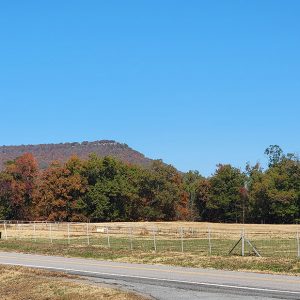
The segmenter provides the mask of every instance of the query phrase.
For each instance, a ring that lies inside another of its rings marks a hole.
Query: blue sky
[[[160,158],[182,170],[196,169],[206,176],[214,172],[217,163],[229,163],[242,168],[247,161],[265,163],[264,150],[269,144],[278,144],[287,152],[300,152],[299,136],[300,86],[300,1],[257,0],[247,1],[170,1],[166,0],[106,1],[21,1],[14,0],[0,2],[0,145],[112,139],[125,143],[152,158]]]

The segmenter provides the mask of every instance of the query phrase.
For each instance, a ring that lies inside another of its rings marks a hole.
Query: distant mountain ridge
[[[141,153],[131,148],[127,145],[111,140],[98,140],[100,141],[87,142],[89,141],[68,143],[50,144],[27,145],[11,146],[0,146],[0,169],[3,169],[5,162],[15,159],[25,153],[32,153],[38,161],[41,168],[47,167],[51,162],[55,161],[66,162],[72,155],[76,155],[82,159],[86,159],[92,153],[94,153],[101,157],[108,156],[114,157],[122,161],[143,166],[148,166],[151,164],[152,160],[146,157]]]

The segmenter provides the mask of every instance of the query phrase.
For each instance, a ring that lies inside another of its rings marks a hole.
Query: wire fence
[[[206,224],[194,226],[176,226],[176,222],[173,226],[162,226],[153,224],[145,224],[145,225],[130,223],[126,224],[110,223],[111,224],[92,223],[24,222],[20,221],[0,221],[1,242],[12,240],[29,241],[36,243],[43,243],[81,246],[100,247],[114,250],[123,250],[151,252],[176,252],[197,253],[201,255],[212,255],[219,256],[234,255],[291,258],[300,257],[300,235],[298,226],[288,227],[280,226],[258,227],[253,228],[237,224],[234,226]]]

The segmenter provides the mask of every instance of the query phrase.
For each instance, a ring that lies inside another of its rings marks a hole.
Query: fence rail
[[[145,225],[130,223],[124,223],[120,224],[114,223],[109,224],[95,223],[69,223],[47,222],[1,221],[0,224],[1,237],[3,242],[11,240],[28,241],[35,243],[42,243],[72,245],[84,245],[94,247],[100,247],[119,250],[129,250],[133,251],[137,250],[146,252],[151,251],[155,252],[160,251],[197,253],[203,255],[229,255],[229,253],[235,255],[257,255],[257,253],[263,257],[280,257],[285,258],[300,257],[300,235],[298,226],[288,227],[269,227],[267,230],[264,226],[255,228],[239,225],[231,226],[221,225],[215,226],[206,224],[195,226],[169,226],[147,224]]]

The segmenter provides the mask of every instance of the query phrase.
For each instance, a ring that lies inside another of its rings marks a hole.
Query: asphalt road
[[[0,252],[0,264],[17,265],[65,272],[87,277],[96,283],[105,283],[120,286],[126,289],[133,290],[148,295],[154,299],[166,300],[173,299],[232,299],[230,300],[239,299],[300,299],[300,278],[295,276],[275,275],[225,271],[206,269],[174,267],[155,265],[134,264],[75,258],[66,258],[62,257]]]

